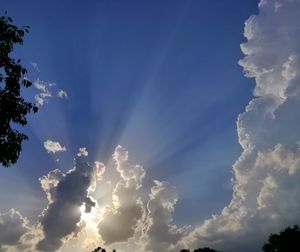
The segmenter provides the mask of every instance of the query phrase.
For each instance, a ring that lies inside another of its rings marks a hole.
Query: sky
[[[79,1],[40,1],[0,0],[0,14],[7,12],[18,26],[30,25],[30,32],[24,37],[24,46],[15,48],[14,54],[28,70],[28,77],[34,85],[23,92],[25,98],[37,104],[39,112],[28,116],[29,124],[21,128],[28,136],[17,164],[7,169],[1,168],[0,185],[0,250],[5,252],[24,251],[89,251],[98,246],[125,252],[178,251],[183,248],[193,249],[207,246],[227,252],[250,252],[259,251],[268,235],[290,225],[299,224],[300,135],[298,131],[299,119],[299,46],[300,32],[298,23],[300,0],[234,0],[116,1],[101,0]]]

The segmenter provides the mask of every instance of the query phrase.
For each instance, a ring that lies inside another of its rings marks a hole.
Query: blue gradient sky
[[[175,223],[188,224],[200,223],[212,214],[220,211],[232,197],[232,189],[230,184],[231,166],[241,152],[236,133],[236,119],[252,96],[253,81],[245,78],[237,62],[242,56],[239,46],[244,40],[243,35],[244,21],[257,11],[257,0],[236,1],[232,0],[153,1],[39,1],[1,0],[0,9],[3,14],[5,9],[18,25],[30,25],[30,32],[25,38],[24,47],[16,49],[16,55],[29,70],[29,76],[33,81],[37,78],[56,83],[58,88],[68,91],[68,100],[52,99],[40,109],[38,114],[30,116],[29,124],[24,130],[29,136],[29,141],[25,143],[18,164],[9,169],[1,169],[0,211],[5,211],[13,207],[33,220],[45,206],[46,200],[37,179],[56,167],[66,171],[71,167],[78,148],[83,146],[88,148],[91,160],[100,160],[108,163],[115,147],[120,144],[128,150],[132,162],[142,164],[147,172],[144,190],[148,192],[153,179],[167,180],[177,188],[179,198],[174,217]],[[46,152],[42,143],[48,139],[58,141],[67,147],[67,152],[53,155]],[[40,72],[36,72],[29,62],[37,62]],[[36,93],[33,88],[27,95],[29,99]]]

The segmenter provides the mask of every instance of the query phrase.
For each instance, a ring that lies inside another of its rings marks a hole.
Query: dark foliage
[[[278,234],[272,234],[269,236],[268,243],[265,244],[262,248],[264,252],[279,252],[300,251],[300,231],[299,226],[296,225],[292,227],[287,227],[286,229],[282,231]]]
[[[219,252],[217,250],[211,249],[206,247],[204,248],[195,249],[194,252]]]
[[[0,16],[0,162],[3,166],[8,167],[16,163],[17,160],[22,149],[22,142],[28,139],[27,135],[24,134],[13,128],[12,129],[12,124],[17,124],[23,126],[27,124],[26,115],[31,112],[37,112],[37,107],[33,104],[24,100],[24,99],[21,95],[21,86],[27,88],[33,84],[29,80],[24,77],[27,71],[20,63],[20,59],[15,60],[10,55],[13,50],[15,44],[23,45],[23,37],[28,31],[29,27],[27,26],[20,28],[14,25],[12,19],[6,16]]]
[[[195,249],[194,252],[219,252],[217,251],[216,250],[205,247],[206,248],[203,248]],[[100,247],[98,247],[91,252],[106,252],[106,250]],[[190,250],[188,249],[181,249],[180,252],[190,252]],[[113,252],[116,252],[116,250],[113,250]]]
[[[98,247],[91,252],[106,252],[106,250],[104,248]],[[113,251],[115,252],[115,250]]]
[[[205,247],[206,248],[199,248],[194,250],[194,252],[219,252],[217,251],[216,250]],[[180,250],[180,252],[190,252],[190,250],[188,249],[184,249]]]

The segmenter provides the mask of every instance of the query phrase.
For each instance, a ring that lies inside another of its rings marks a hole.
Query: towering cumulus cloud
[[[177,243],[180,238],[182,238],[183,230],[172,224],[172,216],[174,211],[174,207],[178,199],[176,189],[167,182],[154,181],[155,185],[151,189],[150,198],[148,202],[147,207],[148,213],[145,228],[145,240],[146,242],[145,247],[145,251],[166,251],[172,248],[173,245]]]
[[[144,215],[144,208],[139,195],[139,190],[142,185],[142,181],[145,175],[144,168],[138,165],[133,165],[128,162],[128,151],[118,145],[113,155],[113,159],[116,165],[116,168],[122,179],[116,185],[112,196],[113,200],[112,204],[105,207],[103,218],[99,225],[99,233],[106,244],[110,244],[112,243],[126,241],[134,235],[136,230]]]
[[[83,149],[81,149],[75,163],[75,167],[65,174],[58,170],[51,171],[47,176],[40,178],[41,185],[44,191],[46,192],[49,203],[47,207],[40,216],[40,226],[42,227],[44,238],[37,244],[36,249],[43,251],[55,251],[63,245],[64,240],[76,235],[80,230],[81,213],[80,209],[81,205],[85,207],[85,212],[90,212],[95,203],[93,199],[89,196],[89,192],[95,189],[95,181],[100,178],[101,175],[104,171],[104,165],[98,162],[93,167],[83,160],[87,153],[87,152],[84,148],[85,155],[81,155]]]
[[[251,17],[245,23],[245,36],[248,41],[240,46],[245,56],[239,63],[244,69],[246,76],[255,78],[256,82],[254,93],[255,98],[248,104],[244,113],[240,114],[237,123],[237,129],[240,143],[243,149],[241,156],[233,166],[234,177],[233,182],[233,197],[229,205],[224,208],[221,214],[214,216],[192,232],[189,236],[184,238],[181,243],[192,247],[208,245],[227,251],[258,251],[269,232],[276,232],[285,226],[300,223],[300,153],[299,149],[300,133],[299,129],[300,117],[300,28],[299,24],[300,10],[300,0],[262,0],[259,4],[259,14]]]

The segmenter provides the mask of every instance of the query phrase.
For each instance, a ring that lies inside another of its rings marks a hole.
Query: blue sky
[[[89,153],[88,161],[98,160],[104,163],[108,174],[115,173],[111,156],[119,144],[129,152],[130,163],[142,165],[146,172],[141,193],[146,199],[154,180],[167,181],[177,189],[178,200],[173,216],[176,225],[199,225],[213,214],[219,213],[232,199],[232,166],[241,154],[242,148],[239,142],[236,125],[238,116],[253,97],[253,90],[256,84],[254,79],[245,78],[243,70],[249,71],[245,65],[239,66],[238,61],[244,57],[239,45],[247,41],[243,34],[245,21],[251,16],[258,13],[258,0],[235,1],[231,0],[149,1],[33,1],[1,0],[0,7],[2,14],[6,10],[17,25],[30,25],[30,31],[22,48],[16,48],[15,54],[29,70],[29,78],[33,81],[39,80],[49,85],[53,96],[40,108],[38,113],[30,116],[29,124],[24,129],[30,139],[25,143],[17,166],[1,170],[0,213],[15,208],[35,223],[38,215],[47,204],[47,200],[40,186],[39,178],[56,168],[66,172],[73,166],[73,160],[80,147],[86,147]],[[47,152],[42,144],[47,140],[53,140],[66,147],[67,151],[53,154]],[[32,100],[39,91],[34,87],[24,95]],[[66,91],[68,97],[60,100],[55,94],[60,90]]]
[[[128,2],[116,1],[92,1],[88,3],[77,1],[48,1],[44,2],[30,1],[2,1],[1,9],[6,10],[18,25],[30,25],[30,33],[26,36],[24,46],[19,52],[23,62],[27,65],[33,78],[57,83],[58,87],[67,91],[69,97],[67,101],[51,101],[40,109],[39,113],[33,116],[28,128],[30,141],[24,145],[24,151],[16,167],[4,173],[20,173],[23,179],[39,187],[37,178],[55,167],[53,155],[48,155],[41,145],[47,139],[54,139],[67,145],[68,153],[64,153],[60,156],[69,166],[78,148],[84,146],[88,147],[91,156],[105,161],[109,159],[116,145],[120,144],[128,149],[132,160],[143,165],[149,170],[147,180],[159,179],[174,180],[182,195],[182,202],[178,204],[178,219],[189,222],[200,221],[199,214],[206,217],[222,208],[231,195],[231,188],[226,186],[231,175],[230,168],[240,151],[237,141],[235,125],[237,116],[242,110],[251,96],[251,81],[245,79],[237,62],[241,57],[239,45],[244,39],[242,33],[245,20],[257,10],[257,1],[248,1],[238,4],[234,1],[175,1],[171,4],[167,1],[160,2],[132,1]],[[41,73],[36,73],[29,62],[36,62]],[[203,209],[201,201],[207,202],[207,209]]]

